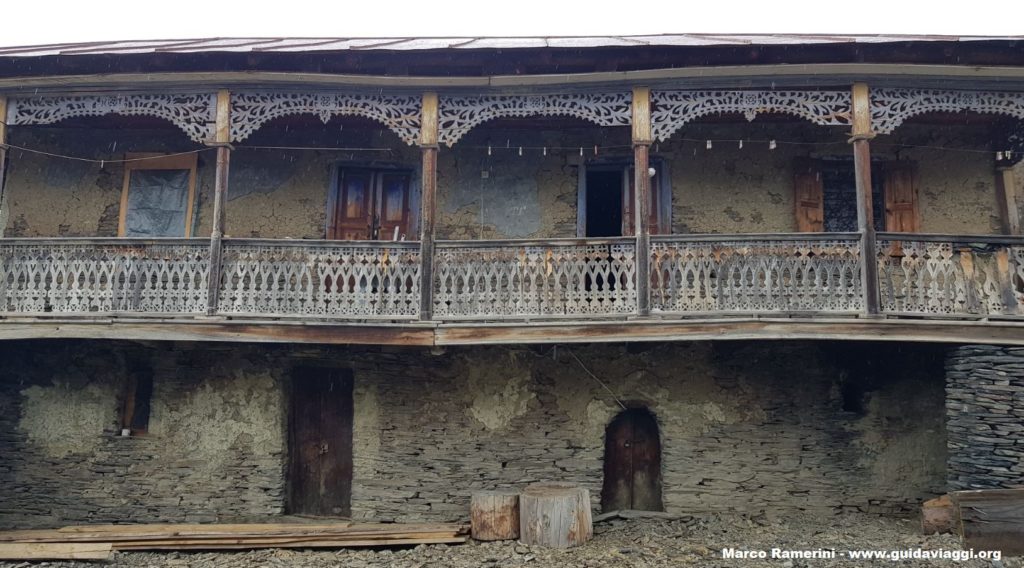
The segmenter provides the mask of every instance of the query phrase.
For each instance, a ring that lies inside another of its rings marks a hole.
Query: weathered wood
[[[1010,235],[1021,235],[1021,227],[1019,215],[1019,207],[1016,182],[1013,167],[1002,167],[996,169],[995,179],[996,183],[997,203],[1002,227],[1005,234]]]
[[[878,271],[876,260],[876,247],[873,214],[870,152],[869,141],[874,135],[871,129],[870,106],[870,91],[865,83],[855,83],[852,90],[852,115],[851,120],[853,127],[851,142],[853,146],[858,225],[858,229],[861,234],[861,275],[864,298],[864,313],[869,316],[879,314]]]
[[[1005,555],[1015,556],[1024,555],[1024,489],[1005,489],[1001,490],[979,490],[952,492],[950,497],[955,508],[957,528],[965,548],[971,548],[977,550],[1000,550]]]
[[[817,160],[799,159],[794,162],[794,191],[795,213],[798,232],[824,232],[824,190],[820,167]]]
[[[650,229],[651,177],[649,173],[649,152],[652,141],[651,124],[650,89],[645,87],[635,87],[632,94],[632,141],[634,152],[634,201],[633,208],[637,255],[635,259],[636,273],[637,314],[643,316],[648,315],[650,311],[650,256],[647,252],[650,248]]]
[[[27,560],[110,560],[112,553],[112,547],[110,543],[93,543],[0,543],[0,560],[6,561]]]
[[[435,261],[434,254],[436,195],[437,189],[438,120],[439,102],[437,93],[425,92],[422,99],[421,130],[421,203],[420,222],[421,226],[420,239],[421,278],[420,291],[420,320],[432,320],[434,305],[434,269]]]
[[[520,496],[520,539],[522,543],[562,549],[582,545],[592,537],[593,529],[589,490],[571,484],[563,483],[536,483],[527,487]]]
[[[208,281],[208,297],[207,314],[212,315],[217,313],[221,283],[222,257],[222,240],[224,236],[224,206],[228,189],[230,152],[230,92],[226,90],[220,90],[217,94],[215,140],[217,151],[213,208],[213,218],[210,242],[210,277]]]
[[[949,495],[944,495],[937,498],[925,501],[922,505],[921,518],[923,534],[949,533],[954,531],[956,527],[955,518],[954,507]]]
[[[5,185],[6,163],[8,151],[6,146],[7,142],[7,120],[8,100],[6,96],[0,94],[0,207],[6,207],[7,203],[1,200],[5,194],[4,189]]]
[[[513,540],[519,538],[520,530],[519,501],[519,494],[511,491],[481,491],[472,493],[470,505],[471,533],[474,539],[484,541]]]

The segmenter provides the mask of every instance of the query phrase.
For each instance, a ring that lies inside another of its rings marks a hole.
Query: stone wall
[[[947,426],[948,436],[948,483],[950,490],[1005,488],[1024,488],[1024,348],[983,345],[966,345],[951,351],[946,360]]]
[[[0,344],[5,369],[0,374],[0,525],[42,525],[69,522],[233,520],[281,514],[285,507],[287,383],[293,366],[314,364],[352,368],[355,377],[353,517],[370,520],[439,520],[464,518],[471,491],[555,479],[585,484],[599,506],[605,429],[623,406],[647,406],[658,420],[662,442],[664,503],[671,512],[841,510],[906,513],[921,500],[943,492],[945,452],[940,350],[930,346],[812,342],[739,342],[459,348],[436,356],[417,348],[345,348],[162,343],[145,345],[118,342],[42,341]],[[125,439],[116,435],[117,407],[131,360],[153,368],[155,388],[149,434]]]

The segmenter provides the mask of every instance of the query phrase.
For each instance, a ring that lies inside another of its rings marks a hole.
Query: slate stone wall
[[[950,490],[1005,488],[1024,488],[1024,348],[983,345],[966,345],[952,350],[947,358],[946,369],[948,451],[948,484]]]

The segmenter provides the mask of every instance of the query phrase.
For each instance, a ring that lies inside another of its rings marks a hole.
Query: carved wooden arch
[[[631,121],[631,96],[629,92],[607,93],[456,96],[441,96],[439,103],[439,142],[451,147],[473,128],[493,119],[507,117],[550,116],[569,116],[589,121],[602,126],[628,126]]]
[[[890,134],[908,118],[931,112],[954,112],[971,111],[980,113],[1001,114],[1024,119],[1024,93],[1012,92],[943,90],[892,88],[872,88],[871,93],[871,112],[873,129],[877,134]]]
[[[167,120],[182,130],[189,138],[198,143],[205,143],[213,138],[216,119],[216,93],[210,92],[185,94],[119,94],[13,97],[9,100],[7,121],[8,125],[52,124],[68,118],[114,114],[133,116],[151,116]]]
[[[368,118],[379,122],[397,134],[401,140],[410,145],[416,144],[419,138],[421,121],[421,97],[416,95],[393,95],[349,93],[248,91],[232,92],[231,127],[231,138],[233,142],[239,142],[246,139],[268,121],[282,116],[300,114],[312,114],[318,116],[325,123],[334,116],[353,115]]]
[[[664,141],[688,122],[704,116],[731,113],[742,113],[748,121],[753,121],[758,114],[774,112],[791,114],[820,125],[849,125],[852,97],[850,91],[812,91],[738,90],[734,91],[668,90],[653,90],[651,94],[652,109],[651,113],[652,135],[657,141]]]

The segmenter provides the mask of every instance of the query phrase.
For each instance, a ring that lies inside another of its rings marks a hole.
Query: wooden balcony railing
[[[240,318],[296,318],[403,321],[419,318],[423,272],[418,242],[361,242],[224,239],[219,284],[211,289],[208,239],[23,239],[0,239],[0,312],[5,316],[204,315],[211,297],[217,299],[215,315]],[[834,314],[853,315],[865,312],[859,234],[851,233],[824,234],[718,235],[666,235],[650,237],[650,307],[654,316]],[[624,318],[638,315],[637,250],[633,238],[477,241],[438,241],[433,262],[433,319],[438,321]],[[1024,237],[924,235],[880,233],[876,246],[881,314],[890,316],[974,318],[1024,316]]]

